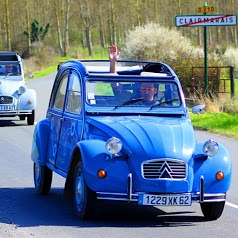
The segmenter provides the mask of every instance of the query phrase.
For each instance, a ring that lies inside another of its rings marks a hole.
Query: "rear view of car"
[[[14,117],[18,116],[20,120],[24,120],[27,118],[27,125],[33,125],[35,120],[36,96],[36,92],[32,89],[28,89],[25,84],[23,66],[22,60],[20,56],[16,53],[12,52],[0,52],[0,117]]]

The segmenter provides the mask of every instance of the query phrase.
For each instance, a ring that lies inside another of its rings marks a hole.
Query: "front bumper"
[[[138,202],[138,200],[139,194],[143,193],[142,192],[138,193],[132,193],[132,174],[128,174],[127,189],[127,193],[111,193],[101,192],[97,192],[97,199],[106,200],[124,201],[133,202]],[[204,178],[202,175],[200,178],[200,192],[194,193],[185,193],[187,194],[191,194],[192,200],[192,202],[204,203],[205,202],[221,202],[226,200],[226,193],[220,193],[212,194],[204,193]]]
[[[32,110],[20,110],[18,111],[0,111],[0,117],[13,117],[23,115],[32,114]]]

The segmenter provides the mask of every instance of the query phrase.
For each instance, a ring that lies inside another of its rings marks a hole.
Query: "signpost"
[[[204,74],[205,92],[206,96],[208,92],[208,76],[207,55],[207,26],[233,26],[237,25],[237,15],[227,14],[229,15],[207,15],[207,13],[211,13],[216,11],[214,7],[208,7],[206,2],[204,2],[204,6],[202,7],[197,8],[197,13],[205,13],[202,15],[181,15],[175,16],[175,25],[178,27],[204,27]]]

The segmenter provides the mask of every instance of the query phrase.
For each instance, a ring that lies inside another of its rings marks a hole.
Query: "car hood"
[[[9,96],[14,94],[19,88],[20,86],[24,85],[24,82],[22,81],[13,81],[2,79],[0,81],[0,95],[5,95]]]
[[[181,118],[160,117],[148,116],[123,116],[117,117],[101,117],[93,118],[95,117],[88,118],[89,128],[89,133],[95,138],[101,138],[106,135],[110,137],[114,136],[120,138],[123,144],[125,151],[132,156],[140,156],[144,155],[150,159],[157,158],[182,158],[186,160],[190,159],[194,151],[196,142],[193,128],[189,119],[185,117]]]

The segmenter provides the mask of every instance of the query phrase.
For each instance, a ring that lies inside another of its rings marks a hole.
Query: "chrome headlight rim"
[[[121,151],[122,147],[122,143],[120,139],[115,137],[113,137],[109,138],[106,142],[105,147],[107,152],[111,154],[115,154],[114,155],[119,153]]]
[[[219,144],[214,140],[210,139],[206,141],[203,146],[203,151],[204,155],[205,155],[209,157],[214,156],[216,153],[217,155],[217,153],[219,149]]]
[[[20,86],[18,90],[18,94],[21,95],[26,92],[26,87],[24,86]]]

